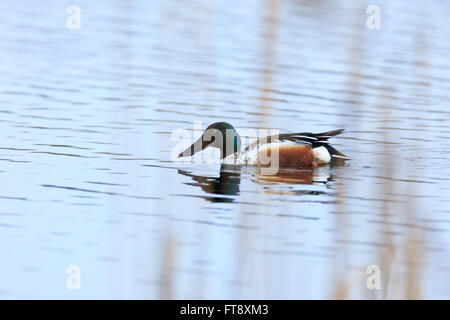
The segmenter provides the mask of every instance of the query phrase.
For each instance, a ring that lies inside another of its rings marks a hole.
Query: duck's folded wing
[[[257,140],[249,145],[245,149],[246,151],[254,148],[260,145],[275,142],[285,141],[302,142],[306,144],[311,144],[313,148],[328,144],[328,140],[329,138],[340,134],[346,130],[343,129],[335,130],[316,134],[307,132],[301,133],[291,133],[275,135],[265,137]]]
[[[332,157],[339,158],[345,160],[349,160],[349,158],[342,153],[337,150],[329,144],[328,139],[334,136],[336,136],[344,132],[344,129],[336,129],[338,130],[327,131],[329,132],[316,133],[316,134],[307,132],[301,133],[291,133],[276,135],[268,136],[257,140],[246,147],[245,151],[252,149],[261,145],[275,142],[290,141],[295,142],[299,142],[310,145],[313,149],[322,146],[323,146],[327,149]]]

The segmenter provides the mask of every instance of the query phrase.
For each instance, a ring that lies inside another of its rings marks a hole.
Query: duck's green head
[[[185,152],[180,153],[178,157],[191,156],[196,153],[208,147],[212,147],[219,148],[221,152],[221,159],[240,151],[241,140],[239,135],[233,126],[228,123],[224,122],[216,122],[207,127],[207,128],[200,138],[193,144],[184,151]]]

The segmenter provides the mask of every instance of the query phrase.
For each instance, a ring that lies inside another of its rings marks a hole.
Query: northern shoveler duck
[[[340,134],[345,130],[341,129],[316,134],[312,133],[288,133],[269,136],[257,140],[241,150],[241,138],[233,126],[225,122],[216,122],[207,127],[207,128],[200,138],[184,151],[177,156],[180,157],[188,157],[208,147],[218,148],[220,151],[220,156],[224,163],[269,166],[273,160],[272,153],[277,157],[278,165],[286,167],[309,166],[314,166],[331,163],[334,159],[349,160],[349,158],[331,146],[328,141],[329,138]]]

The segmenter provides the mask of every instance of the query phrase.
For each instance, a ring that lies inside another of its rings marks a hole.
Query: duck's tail
[[[344,132],[346,129],[339,129],[326,132],[314,134],[315,133],[300,133],[290,134],[289,137],[286,137],[287,139],[295,141],[299,141],[311,144],[312,148],[317,148],[322,146],[326,148],[330,154],[332,158],[337,158],[345,160],[350,160],[350,158],[346,156],[342,153],[330,145],[328,139],[332,137],[336,136]]]
[[[313,148],[314,148],[322,146],[326,148],[332,157],[332,158],[336,158],[344,160],[350,160],[350,158],[346,156],[342,153],[330,145],[328,141],[329,138],[336,136],[346,131],[344,130],[346,129],[336,129],[338,130],[334,130],[317,134],[313,134],[313,137],[318,140],[312,141],[311,142]]]

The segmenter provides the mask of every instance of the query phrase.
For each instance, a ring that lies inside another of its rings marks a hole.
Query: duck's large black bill
[[[209,146],[212,142],[213,141],[205,141],[203,136],[202,136],[193,144],[177,156],[180,157],[187,157],[191,156],[200,151],[204,149]]]

